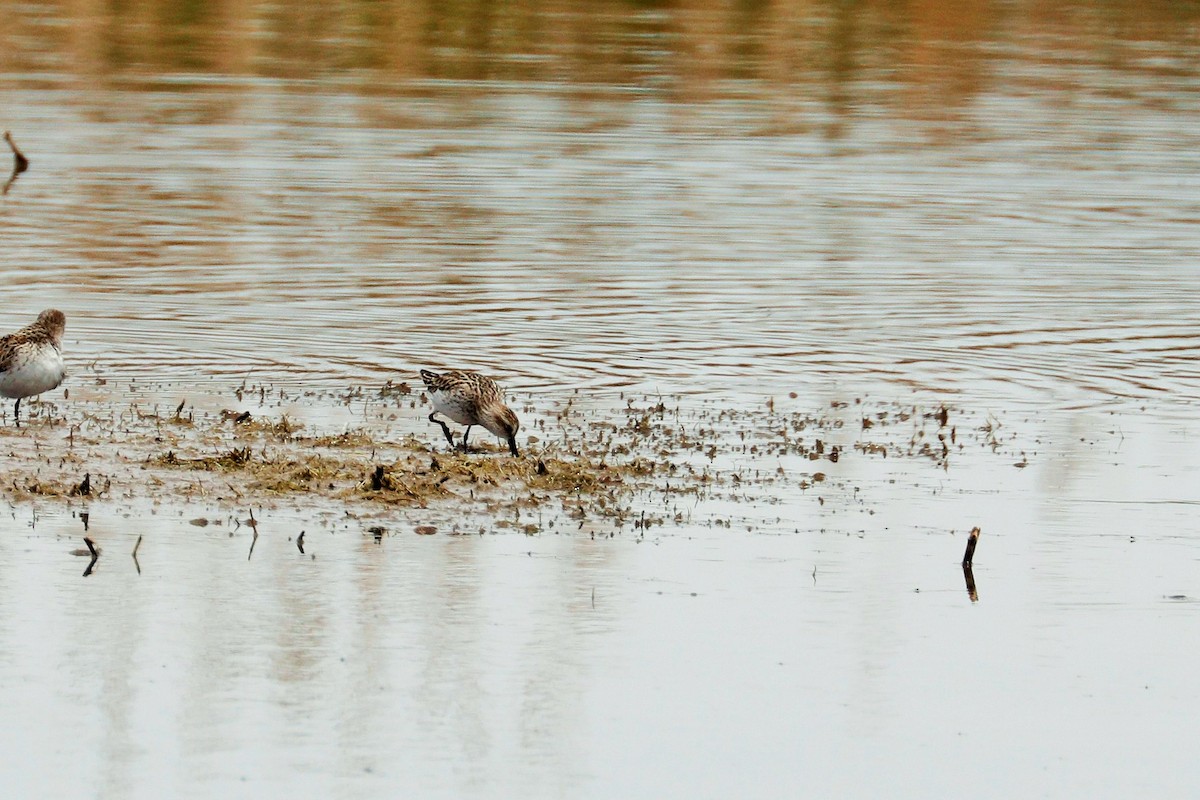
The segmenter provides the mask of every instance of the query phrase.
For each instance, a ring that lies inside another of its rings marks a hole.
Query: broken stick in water
[[[29,161],[19,149],[16,145],[11,136],[10,132],[5,131],[4,138],[12,150],[14,155],[14,168],[9,178],[2,189],[5,196],[13,183],[19,175],[27,170],[29,165]]]
[[[133,561],[134,559],[135,566],[139,575],[141,574],[140,564],[137,557],[138,550],[142,541],[142,535],[139,535],[131,554]]]
[[[27,170],[29,165],[29,161],[16,145],[9,131],[5,131],[4,138],[10,147],[14,155],[14,173],[18,174]]]
[[[95,548],[94,543],[90,538],[84,536],[84,541],[91,555],[91,559],[82,577],[88,577],[93,571],[98,559],[99,551]]]
[[[70,496],[80,496],[85,497],[91,495],[90,473],[85,473],[83,480],[76,486],[71,489],[69,493]]]
[[[981,531],[980,527],[974,527],[970,532],[968,541],[962,563],[963,567],[969,567],[972,565],[973,557]]]

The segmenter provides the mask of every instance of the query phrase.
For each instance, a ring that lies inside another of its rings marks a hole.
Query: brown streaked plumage
[[[462,425],[466,425],[462,445],[465,452],[470,428],[478,424],[507,441],[511,454],[515,456],[519,455],[516,439],[520,421],[505,403],[501,389],[493,380],[474,372],[464,371],[452,371],[440,374],[427,370],[421,370],[420,374],[435,409],[429,416],[430,421],[440,425],[449,443],[453,446],[453,438],[447,425],[434,416],[439,413]]]
[[[14,409],[15,424],[19,427],[19,408],[21,399],[53,389],[60,385],[66,374],[61,351],[62,339],[65,329],[65,316],[60,310],[48,309],[40,313],[35,322],[11,334],[0,338],[0,396],[17,399]]]

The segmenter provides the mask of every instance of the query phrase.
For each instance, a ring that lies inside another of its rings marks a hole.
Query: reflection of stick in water
[[[968,564],[963,564],[962,567],[969,598],[972,602],[977,602],[979,598],[974,579],[972,567]]]
[[[256,542],[259,535],[257,529],[257,521],[254,517],[253,510],[251,507],[249,519],[244,522],[252,529],[252,540],[247,559],[248,561],[251,559]]]
[[[4,138],[12,150],[14,155],[14,165],[13,170],[8,180],[5,184],[2,193],[6,196],[12,184],[20,174],[27,170],[29,165],[29,161],[19,149],[16,145],[8,131],[5,131]]]

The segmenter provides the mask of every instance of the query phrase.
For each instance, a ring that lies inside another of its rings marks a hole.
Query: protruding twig
[[[386,471],[384,465],[377,465],[370,477],[372,491],[382,491],[384,487],[384,478]]]
[[[2,194],[7,195],[10,188],[19,175],[27,170],[29,166],[29,161],[19,149],[16,145],[8,131],[5,131],[4,138],[12,150],[14,155],[14,166],[11,174],[3,188]]]
[[[14,156],[14,174],[18,174],[27,170],[30,163],[28,159],[20,150],[15,143],[9,131],[5,131],[4,138],[13,152]]]
[[[973,557],[981,531],[980,527],[974,527],[969,535],[968,541],[962,563],[963,567],[969,567],[972,565]]]
[[[141,573],[140,564],[137,557],[138,552],[143,536],[139,535],[131,554],[133,560],[139,576]]]
[[[89,537],[84,537],[83,540],[91,554],[91,559],[83,574],[83,578],[89,576],[93,571],[99,556],[99,551],[95,548],[94,543]]]
[[[305,535],[305,531],[302,530],[297,538],[296,542],[298,549],[301,554],[305,553],[303,544]]]

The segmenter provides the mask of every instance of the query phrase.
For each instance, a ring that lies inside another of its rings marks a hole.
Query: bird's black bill
[[[510,452],[512,456],[519,456],[519,453],[515,438],[515,436],[509,437],[508,441]]]

